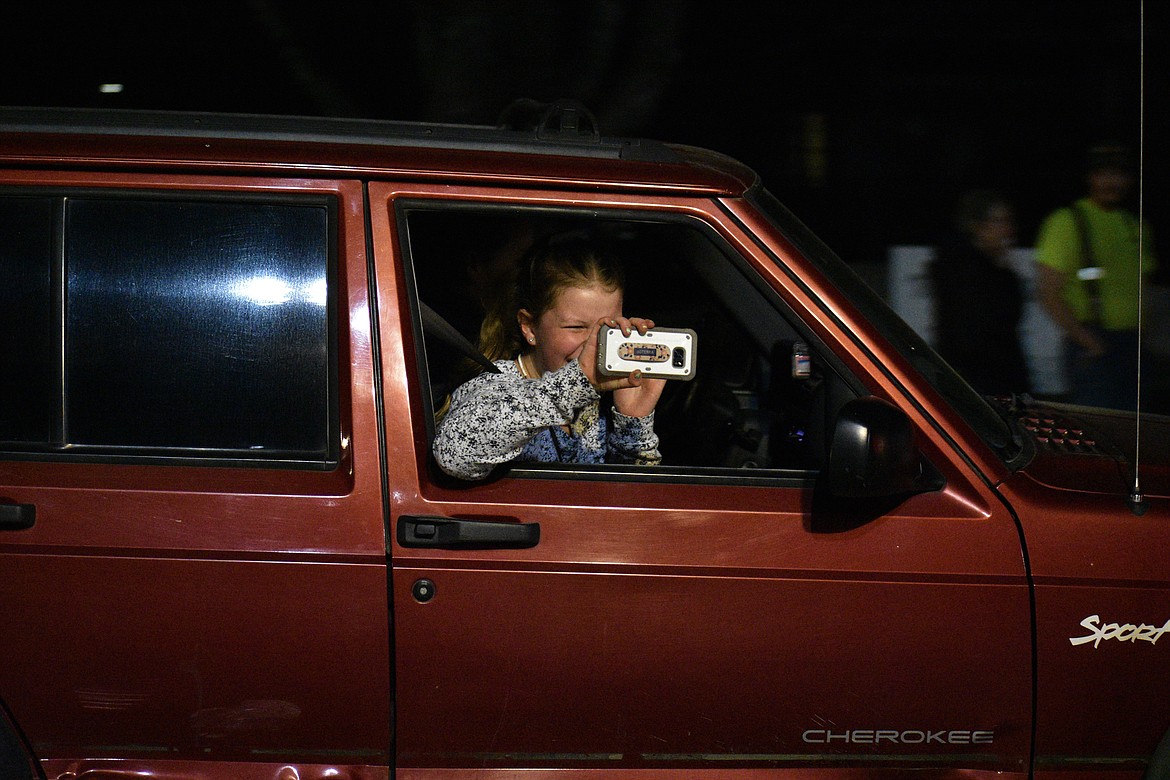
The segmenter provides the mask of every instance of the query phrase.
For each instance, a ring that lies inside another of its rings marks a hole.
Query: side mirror
[[[835,496],[847,498],[889,497],[920,492],[935,488],[934,480],[926,479],[920,454],[914,443],[913,427],[905,413],[890,403],[874,397],[864,397],[849,401],[842,408],[838,416],[829,453],[827,473],[830,493]]]

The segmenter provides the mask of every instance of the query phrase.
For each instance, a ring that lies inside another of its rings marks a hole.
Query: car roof
[[[727,196],[744,194],[758,179],[752,170],[730,157],[696,147],[644,139],[603,137],[591,124],[561,114],[532,128],[520,128],[339,118],[97,109],[0,107],[0,166],[14,168],[85,169],[337,177],[458,180],[546,187],[581,186],[597,189],[685,192]]]

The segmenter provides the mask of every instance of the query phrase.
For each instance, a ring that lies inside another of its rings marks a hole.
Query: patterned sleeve
[[[630,463],[638,465],[660,465],[662,458],[658,448],[659,440],[654,430],[654,412],[644,417],[629,417],[614,409],[612,413],[613,425],[608,437],[607,447],[611,462],[620,463]]]
[[[497,466],[515,459],[520,455],[528,441],[547,426],[570,424],[579,409],[596,401],[599,397],[575,360],[535,381],[521,378],[512,361],[497,361],[502,373],[479,375],[458,388],[453,394],[450,408],[439,424],[432,452],[444,473],[458,478],[472,480],[484,478]]]

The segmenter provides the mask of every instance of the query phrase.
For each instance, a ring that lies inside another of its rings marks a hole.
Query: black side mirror
[[[838,416],[829,453],[827,473],[829,491],[834,496],[846,498],[864,498],[887,497],[923,492],[938,487],[937,480],[928,478],[924,471],[922,458],[914,442],[913,427],[904,412],[888,402],[874,397],[862,397],[850,401],[843,406]]]

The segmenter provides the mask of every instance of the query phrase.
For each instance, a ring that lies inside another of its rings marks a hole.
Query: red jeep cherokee
[[[978,396],[766,190],[748,168],[706,150],[600,136],[585,118],[562,106],[533,131],[310,119],[0,109],[0,775],[16,778],[185,778],[802,777],[1170,777],[1170,514],[1166,420],[1143,418],[1138,459],[1135,415]],[[669,382],[657,410],[661,465],[511,463],[474,482],[444,476],[429,451],[437,413],[474,353],[484,268],[534,235],[578,231],[604,237],[626,261],[628,307],[698,335],[695,379]]]

